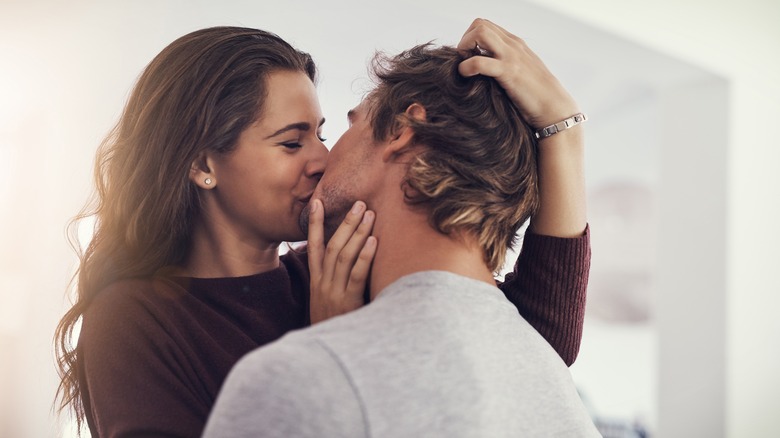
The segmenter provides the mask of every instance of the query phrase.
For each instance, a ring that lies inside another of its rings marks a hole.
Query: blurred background
[[[657,0],[653,2],[610,0],[460,1],[454,0],[373,2],[363,1],[295,2],[237,1],[90,1],[1,0],[0,5],[0,312],[0,437],[72,437],[76,432],[69,418],[52,415],[52,400],[58,382],[51,343],[55,325],[70,303],[64,293],[77,261],[65,238],[65,225],[89,197],[95,148],[116,120],[138,73],[165,45],[191,30],[214,25],[240,25],[271,30],[314,57],[320,69],[319,97],[326,117],[325,134],[330,146],[346,128],[346,113],[365,92],[366,64],[375,49],[393,53],[425,41],[454,45],[475,17],[489,18],[526,40],[572,93],[587,114],[587,172],[593,259],[585,331],[581,352],[571,371],[584,399],[605,436],[712,437],[780,437],[780,342],[780,278],[777,274],[780,242],[780,141],[777,129],[780,112],[780,2],[753,0]]]

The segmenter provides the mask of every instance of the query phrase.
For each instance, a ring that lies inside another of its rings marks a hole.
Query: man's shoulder
[[[342,385],[350,388],[354,371],[355,355],[360,355],[377,350],[376,342],[382,332],[372,322],[370,305],[349,313],[324,321],[313,326],[290,332],[274,342],[254,350],[246,355],[235,365],[231,374],[235,374],[235,379],[250,382],[264,382],[256,387],[266,390],[272,386],[289,394],[290,388],[284,388],[289,381],[301,388],[310,387],[326,382],[330,385]]]
[[[246,355],[238,362],[234,368],[245,368],[249,369],[261,367],[274,368],[289,363],[293,361],[307,361],[307,358],[322,355],[322,346],[307,332],[311,329],[305,329],[303,330],[296,330],[288,333],[278,340],[262,347],[254,350]]]
[[[244,436],[253,436],[259,426],[268,437],[296,436],[303,437],[326,436],[365,436],[365,421],[362,404],[348,373],[328,348],[307,330],[289,333],[277,341],[255,350],[246,355],[233,367],[222,389],[210,418],[205,436],[220,435],[217,431],[229,430],[237,426],[249,432]]]
[[[241,374],[263,374],[262,378],[271,380],[280,375],[304,379],[315,379],[319,376],[346,372],[341,367],[338,349],[332,345],[339,344],[338,339],[355,335],[347,328],[354,326],[348,322],[356,316],[351,313],[318,324],[310,327],[289,332],[276,341],[254,350],[242,357],[234,368]]]

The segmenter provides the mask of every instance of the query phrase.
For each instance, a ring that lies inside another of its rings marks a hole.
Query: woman
[[[314,279],[310,279],[306,255],[293,252],[278,257],[279,243],[305,239],[297,221],[324,169],[327,151],[319,135],[323,120],[314,88],[315,67],[310,56],[296,50],[275,35],[254,29],[220,27],[196,31],[171,43],[149,64],[140,78],[113,133],[102,143],[96,164],[97,204],[80,216],[97,215],[94,238],[80,259],[76,302],[59,324],[56,336],[62,380],[60,388],[61,408],[70,406],[96,436],[199,436],[221,385],[232,365],[245,353],[290,331],[358,306],[375,242],[368,237],[374,215],[358,202],[325,252],[320,239],[311,244]],[[502,285],[507,295],[570,364],[579,345],[589,246],[586,235],[571,240],[530,235],[515,275]],[[82,322],[78,345],[73,349],[68,340],[79,318]],[[496,61],[500,47],[494,44]]]

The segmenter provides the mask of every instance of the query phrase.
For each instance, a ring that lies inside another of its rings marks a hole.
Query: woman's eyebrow
[[[269,139],[287,132],[292,130],[307,131],[311,130],[311,124],[307,122],[298,122],[287,125],[272,134],[266,137],[266,139]],[[325,122],[325,118],[322,118],[318,125],[318,127],[323,125]]]

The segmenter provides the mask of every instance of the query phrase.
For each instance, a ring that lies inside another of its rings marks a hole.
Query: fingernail
[[[310,213],[314,213],[318,211],[319,205],[319,201],[317,200],[313,200],[311,203]]]
[[[351,213],[356,215],[360,213],[362,209],[362,203],[359,201],[357,201],[353,206]]]
[[[374,216],[372,211],[366,211],[366,212],[363,217],[362,222],[368,224],[366,223],[370,223],[373,219],[373,215]]]

